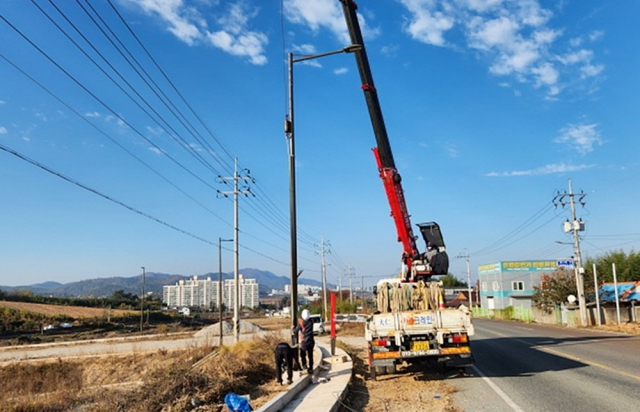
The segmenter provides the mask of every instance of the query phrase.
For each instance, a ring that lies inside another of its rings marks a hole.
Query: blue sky
[[[315,54],[340,49],[349,43],[339,0],[228,1],[204,0],[119,0],[87,2],[7,0],[0,2],[0,145],[0,178],[0,285],[23,285],[51,280],[65,283],[89,278],[138,275],[143,265],[147,271],[196,275],[218,270],[217,240],[233,237],[233,202],[218,193],[234,190],[219,177],[233,177],[235,156],[244,177],[247,168],[252,179],[239,182],[241,190],[250,189],[255,196],[240,196],[240,264],[289,276],[289,199],[287,146],[282,126],[287,109],[286,53]],[[570,217],[569,207],[553,207],[554,195],[567,190],[570,178],[575,192],[587,193],[576,214],[587,223],[581,242],[583,256],[597,256],[612,250],[637,251],[640,240],[638,202],[640,106],[639,54],[636,49],[640,3],[635,1],[435,0],[360,1],[358,11],[385,121],[413,223],[432,221],[440,223],[451,260],[450,272],[466,281],[466,260],[457,257],[469,252],[472,278],[481,264],[502,260],[562,259],[572,255],[571,236],[563,232],[562,223]],[[305,277],[320,279],[320,243],[327,242],[328,281],[337,284],[352,269],[355,284],[369,284],[399,271],[401,251],[372,153],[374,139],[353,55],[339,54],[294,65],[299,263]],[[224,243],[223,271],[232,271],[232,243]]]

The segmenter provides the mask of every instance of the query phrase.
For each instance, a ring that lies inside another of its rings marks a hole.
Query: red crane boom
[[[407,280],[429,279],[432,275],[442,275],[448,272],[448,259],[444,242],[438,225],[434,222],[423,223],[418,225],[425,241],[432,249],[422,255],[418,252],[416,242],[417,237],[414,236],[401,182],[401,177],[396,168],[377,93],[374,83],[356,11],[358,6],[351,0],[341,0],[344,14],[352,44],[360,46],[354,53],[360,76],[363,90],[377,144],[373,151],[391,210],[391,214],[397,230],[398,241],[402,243],[403,249],[402,258],[407,270],[405,276]]]

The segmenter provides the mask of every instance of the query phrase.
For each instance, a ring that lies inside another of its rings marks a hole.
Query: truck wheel
[[[392,375],[397,373],[397,369],[395,364],[392,364],[394,365],[386,366],[386,374],[390,374]]]
[[[370,378],[375,381],[377,376],[376,371],[376,367],[372,366],[370,366]]]

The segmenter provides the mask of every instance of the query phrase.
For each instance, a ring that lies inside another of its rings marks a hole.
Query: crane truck
[[[435,363],[447,366],[462,367],[470,365],[473,361],[469,339],[474,333],[469,307],[445,308],[443,284],[436,277],[448,274],[449,261],[440,227],[436,222],[421,223],[417,225],[428,249],[425,253],[419,253],[405,200],[401,177],[396,168],[369,63],[357,15],[357,6],[353,0],[340,0],[352,44],[365,98],[377,145],[372,149],[391,210],[391,214],[397,230],[398,241],[402,243],[402,272],[398,278],[380,280],[376,286],[377,311],[366,319],[365,332],[368,348],[368,358],[371,376],[375,379],[377,375],[396,372],[397,366],[407,364]]]

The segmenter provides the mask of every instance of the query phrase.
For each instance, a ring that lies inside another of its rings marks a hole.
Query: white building
[[[200,307],[204,309],[216,309],[219,305],[218,295],[219,291],[219,281],[213,281],[209,276],[205,279],[198,279],[197,275],[191,279],[185,280],[181,280],[173,286],[168,285],[163,287],[163,304],[170,308],[177,307]],[[239,275],[240,285],[240,307],[255,308],[259,306],[259,285],[255,279],[246,279],[241,275]],[[223,303],[227,309],[233,308],[235,296],[235,281],[232,279],[223,281]]]

